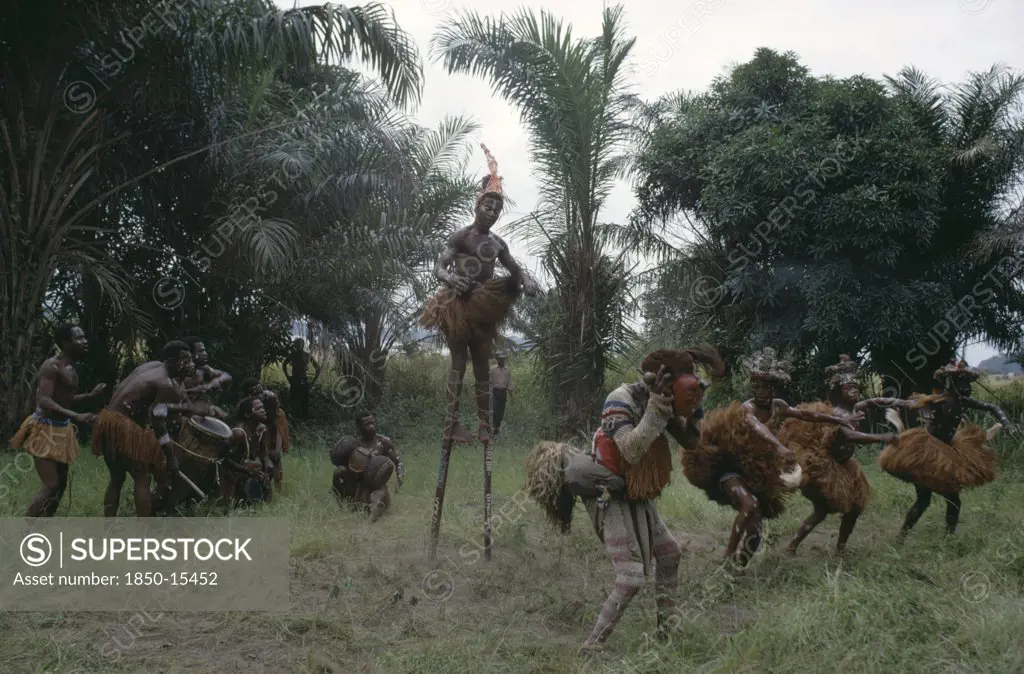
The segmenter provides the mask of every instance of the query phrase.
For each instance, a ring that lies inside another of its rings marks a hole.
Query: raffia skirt
[[[290,431],[286,414],[279,406],[276,413],[276,431],[279,438],[281,438],[282,444],[282,452],[287,455],[290,445]]]
[[[491,278],[465,295],[447,286],[441,286],[430,299],[420,319],[420,324],[426,329],[439,330],[450,344],[466,343],[471,339],[495,340],[501,326],[520,293],[519,285],[510,277]]]
[[[73,424],[55,425],[50,424],[34,414],[26,418],[10,441],[10,446],[15,449],[23,448],[31,455],[40,458],[70,465],[78,458],[80,450],[76,435],[78,431]]]
[[[684,475],[690,483],[704,491],[709,499],[719,504],[732,506],[732,501],[722,488],[722,477],[730,473],[738,475],[743,484],[758,500],[762,516],[767,519],[773,519],[784,512],[784,501],[792,492],[782,481],[779,475],[789,469],[774,447],[754,434],[744,420],[745,414],[741,403],[735,401],[727,407],[712,410],[701,424],[701,436],[694,450],[682,450],[682,464]]]
[[[164,456],[154,432],[151,428],[144,428],[128,417],[109,408],[104,408],[99,414],[99,418],[94,427],[92,437],[92,451],[95,456],[104,456],[112,459],[144,464],[154,469],[162,469],[165,464]]]
[[[896,443],[890,443],[880,455],[878,460],[881,468],[896,478],[931,490],[940,494],[952,494],[967,488],[982,486],[996,479],[998,460],[996,454],[985,446],[986,434],[982,428],[974,424],[964,422],[957,431],[950,446],[933,436],[923,427],[912,428],[901,433]]]
[[[794,451],[803,472],[801,493],[813,503],[823,503],[828,513],[847,513],[855,509],[863,510],[867,505],[870,495],[870,485],[858,461],[852,457],[834,456],[831,450],[841,427],[834,424],[814,423],[790,418],[783,423],[778,435],[780,442]],[[833,407],[825,403],[799,405],[797,408],[832,415]]]

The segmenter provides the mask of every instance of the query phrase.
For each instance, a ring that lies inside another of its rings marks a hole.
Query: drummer
[[[374,413],[362,410],[355,419],[359,437],[345,436],[337,443],[332,451],[332,463],[339,467],[334,471],[333,490],[341,499],[366,508],[370,512],[370,521],[376,521],[391,505],[391,494],[386,484],[391,472],[386,464],[377,468],[379,462],[373,460],[377,457],[388,459],[397,477],[397,486],[401,488],[405,477],[404,466],[391,438],[377,434]]]
[[[208,354],[204,341],[199,337],[185,337],[182,341],[189,345],[195,366],[195,374],[184,381],[186,390],[190,398],[213,402],[215,394],[225,389],[232,382],[232,377],[227,373],[211,367],[208,363]]]
[[[174,421],[179,414],[195,414],[224,417],[223,411],[207,403],[189,400],[182,382],[195,372],[189,347],[181,341],[171,341],[163,347],[161,363],[155,366],[148,364],[139,367],[118,385],[108,406],[101,411],[93,430],[92,447],[93,454],[104,458],[109,474],[109,482],[104,499],[104,517],[114,517],[118,514],[121,492],[127,475],[131,475],[135,485],[135,507],[138,517],[150,517],[153,511],[151,477],[156,477],[159,498],[165,498],[173,476],[179,468],[177,459],[174,455],[170,430],[177,425]]]
[[[237,420],[230,439],[223,451],[220,462],[221,499],[230,506],[239,501],[246,502],[270,501],[271,497],[270,484],[271,467],[269,456],[269,435],[265,422],[268,416],[260,398],[246,398],[239,402],[236,414]]]

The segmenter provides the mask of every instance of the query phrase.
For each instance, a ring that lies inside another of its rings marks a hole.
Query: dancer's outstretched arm
[[[865,433],[845,427],[843,427],[839,430],[843,433],[845,440],[858,444],[885,443],[894,442],[898,437],[897,433],[875,434]]]
[[[916,406],[915,401],[898,398],[877,397],[863,400],[856,403],[853,408],[854,412],[861,412],[870,407],[894,408],[901,409],[910,409]]]
[[[856,421],[863,419],[863,413],[856,413],[849,417],[845,417],[823,414],[809,410],[803,410],[791,407],[784,401],[780,399],[776,399],[772,402],[775,407],[775,413],[783,418],[793,418],[804,421],[814,423],[829,423],[836,424],[853,428]]]
[[[753,406],[748,402],[744,402],[743,406],[745,413],[744,418],[746,422],[759,437],[774,446],[781,455],[788,458],[795,457],[793,451],[783,445],[767,426],[764,425],[755,415]]]
[[[961,401],[964,407],[970,408],[987,412],[995,416],[1004,427],[1008,428],[1012,425],[1001,408],[994,404],[982,401],[969,397],[962,397]]]

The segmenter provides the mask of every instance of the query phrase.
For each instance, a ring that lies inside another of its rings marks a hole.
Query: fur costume
[[[783,423],[778,435],[780,442],[794,451],[803,471],[803,480],[800,488],[803,495],[814,503],[824,503],[828,513],[846,513],[858,508],[862,510],[866,507],[870,494],[870,485],[858,461],[846,452],[838,456],[834,453],[841,436],[841,427],[834,424],[813,423],[791,418]],[[796,408],[826,414],[833,414],[832,405],[821,402],[801,405]]]
[[[711,501],[732,507],[732,501],[722,488],[721,478],[728,473],[737,473],[746,487],[760,502],[762,515],[767,519],[778,517],[784,510],[784,501],[791,492],[782,481],[780,475],[789,468],[773,446],[756,435],[746,422],[742,403],[734,401],[728,407],[712,410],[702,422],[700,439],[695,449],[682,451],[682,463],[684,475],[690,483],[704,491]],[[778,421],[774,418],[765,425],[774,433],[778,428]]]

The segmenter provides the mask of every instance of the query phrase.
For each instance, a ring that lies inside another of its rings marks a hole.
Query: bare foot
[[[599,643],[587,641],[581,647],[578,652],[579,655],[583,657],[591,657],[602,654],[604,650],[604,646]]]
[[[796,555],[797,549],[796,545],[791,544],[786,548],[785,553],[786,555],[791,557]]]
[[[484,444],[488,444],[491,440],[487,424],[481,423],[478,425],[477,438],[480,442]]]

